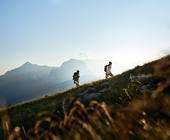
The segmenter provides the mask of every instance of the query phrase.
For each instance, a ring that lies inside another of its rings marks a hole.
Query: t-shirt
[[[110,73],[111,71],[112,65],[108,65],[107,68],[107,73]]]

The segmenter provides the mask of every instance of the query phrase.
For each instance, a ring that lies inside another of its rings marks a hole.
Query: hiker
[[[110,63],[104,67],[105,75],[105,77],[106,79],[110,77],[113,77],[113,75],[111,71],[112,66],[112,62],[108,62]]]
[[[78,69],[75,73],[74,71],[73,78],[74,84],[76,84],[76,87],[79,87],[79,82],[80,74],[79,76],[79,71]]]

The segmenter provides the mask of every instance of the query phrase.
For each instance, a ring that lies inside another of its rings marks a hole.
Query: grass
[[[3,131],[2,126],[4,129],[4,122],[8,122],[10,134],[15,126],[25,127],[24,128],[27,133],[27,136],[34,135],[38,139],[40,135],[37,133],[35,128],[38,122],[42,120],[44,114],[41,112],[47,112],[43,120],[51,117],[55,117],[54,122],[50,122],[50,124],[56,124],[55,128],[56,132],[54,133],[50,130],[41,134],[45,137],[55,136],[61,139],[66,139],[70,138],[78,140],[84,136],[90,139],[111,139],[125,139],[127,136],[127,139],[147,139],[148,137],[152,139],[157,139],[165,137],[165,139],[169,139],[169,129],[170,129],[168,120],[166,119],[167,115],[165,115],[168,111],[166,108],[170,107],[168,103],[170,99],[164,96],[160,97],[158,95],[163,95],[164,92],[163,89],[168,89],[169,83],[163,84],[167,86],[162,87],[161,84],[158,88],[156,85],[166,80],[169,76],[169,67],[164,70],[161,69],[168,65],[169,65],[169,56],[168,56],[157,61],[152,62],[143,66],[137,66],[135,69],[127,71],[108,80],[102,80],[80,86],[79,88],[74,88],[63,93],[57,94],[53,96],[44,97],[38,100],[23,104],[12,106],[5,110],[0,112],[2,124],[0,128],[0,139],[5,139],[9,135],[7,130]],[[94,99],[98,102],[93,103],[99,108],[95,108],[94,113],[96,115],[90,114],[93,116],[86,116],[90,117],[88,121],[95,119],[97,119],[97,124],[94,123],[90,124],[86,122],[88,120],[81,120],[83,117],[76,116],[77,112],[81,116],[81,109],[87,113],[89,108],[91,108],[91,101],[84,104],[79,103],[75,100],[80,97],[80,94],[86,91],[91,88],[93,88],[102,94]],[[130,74],[136,75],[143,75],[141,74],[152,75],[148,78],[141,84],[138,80],[132,81],[129,79]],[[67,115],[64,115],[63,108],[63,99],[73,100],[73,103],[67,113]],[[146,92],[141,90],[144,82],[146,86],[149,82],[153,84]],[[70,123],[76,119],[80,123],[76,123],[74,129],[69,128]],[[105,112],[107,114],[102,114],[99,109],[104,104],[107,106]],[[160,108],[164,108],[164,113],[163,113],[166,117],[161,118]],[[152,93],[158,96],[159,98],[153,100],[151,97]],[[167,104],[157,104],[163,101]],[[155,111],[159,112],[157,117],[153,115],[157,114]],[[64,126],[65,121],[66,121],[70,122]],[[99,111],[100,112],[98,115],[95,113]],[[109,124],[107,130],[107,121]],[[37,131],[42,128],[40,126]],[[103,120],[100,118],[106,118]],[[112,122],[109,122],[110,120],[111,118]],[[146,131],[145,128],[149,128]],[[109,114],[110,117],[106,116]],[[59,131],[57,128],[60,127]],[[141,127],[136,127],[139,125]],[[126,126],[131,126],[130,128]],[[157,118],[157,120],[153,119]]]

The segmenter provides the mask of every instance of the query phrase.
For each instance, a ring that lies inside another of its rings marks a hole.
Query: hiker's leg
[[[77,86],[79,86],[79,78],[77,81]]]
[[[79,85],[79,81],[76,80],[75,83],[77,88]]]
[[[114,77],[112,73],[108,74],[113,78]]]
[[[105,76],[106,80],[108,77],[108,73],[106,71]]]
[[[77,81],[76,86],[77,87],[79,87],[79,83]]]

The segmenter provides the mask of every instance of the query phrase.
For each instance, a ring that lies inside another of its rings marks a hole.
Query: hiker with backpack
[[[76,84],[76,87],[79,87],[79,82],[80,74],[79,76],[79,71],[78,69],[75,73],[74,71],[73,78],[74,84]]]
[[[108,79],[109,77],[113,77],[113,75],[111,71],[112,66],[112,62],[108,62],[110,63],[107,65],[106,64],[104,68],[105,74],[105,78]]]

